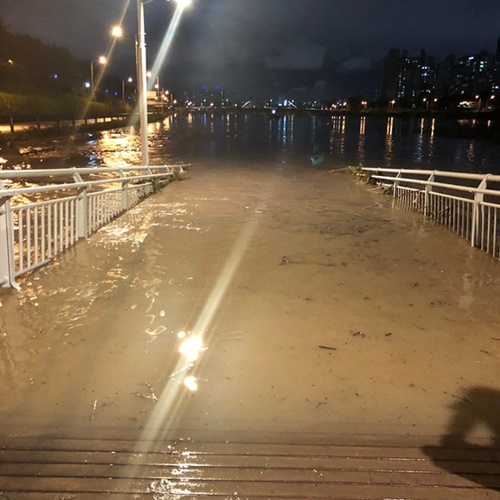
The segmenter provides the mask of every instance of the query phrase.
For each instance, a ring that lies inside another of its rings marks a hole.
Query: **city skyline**
[[[493,0],[480,0],[473,3],[464,0],[420,1],[415,2],[388,0],[369,1],[293,0],[194,0],[192,6],[184,15],[172,47],[160,71],[160,75],[165,84],[183,88],[219,85],[233,93],[235,98],[248,96],[261,97],[282,93],[329,98],[343,97],[360,94],[372,96],[381,88],[382,62],[390,48],[406,49],[411,54],[418,54],[422,48],[439,61],[451,53],[461,56],[476,54],[483,50],[494,53],[500,30],[497,2]],[[124,76],[135,73],[134,52],[136,27],[135,1],[119,0],[88,0],[84,7],[75,0],[52,0],[50,9],[34,0],[4,0],[0,9],[0,16],[13,32],[24,33],[67,48],[78,57],[91,60],[106,50],[110,43],[109,29],[123,17],[124,39],[116,44],[109,70]],[[152,64],[174,10],[172,3],[160,0],[146,4],[146,31],[149,57],[148,64]]]

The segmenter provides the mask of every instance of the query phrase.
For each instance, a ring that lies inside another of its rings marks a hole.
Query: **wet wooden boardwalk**
[[[444,499],[475,499],[500,498],[500,452],[485,449],[400,447],[377,445],[296,445],[241,443],[214,443],[198,442],[165,444],[151,451],[147,444],[134,441],[58,440],[32,440],[24,438],[3,443],[0,453],[0,491],[3,498],[16,499],[93,498],[138,498],[301,499],[348,499],[379,500],[391,498],[419,500]]]

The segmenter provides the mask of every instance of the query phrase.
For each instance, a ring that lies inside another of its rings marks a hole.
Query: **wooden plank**
[[[436,499],[469,499],[498,498],[498,493],[479,488],[462,489],[445,487],[437,489],[413,486],[342,484],[323,484],[319,483],[307,484],[291,482],[273,483],[245,482],[226,482],[222,483],[169,481],[119,481],[100,479],[78,479],[32,478],[28,481],[24,478],[13,478],[6,485],[0,477],[0,490],[8,495],[10,491],[25,493],[50,493],[64,495],[70,498],[76,494],[78,499],[82,493],[99,495],[120,494],[135,495],[139,494],[162,495],[166,498],[198,498],[209,496],[256,498],[289,498],[312,499],[324,498],[377,500],[390,498],[427,500]]]
[[[214,454],[218,455],[289,456],[320,456],[331,457],[386,458],[409,460],[419,459],[428,460],[429,456],[424,449],[417,447],[373,446],[302,445],[265,444],[255,443],[240,443],[178,442],[148,443],[143,441],[76,439],[49,439],[17,438],[0,443],[0,449],[7,450],[27,450],[88,451],[150,453],[171,453],[172,451],[197,453],[197,456]],[[500,462],[500,449],[493,449],[479,446],[475,447],[447,448],[435,446],[426,448],[436,460],[454,460]]]
[[[75,495],[79,498],[98,498],[102,495],[148,495],[157,490],[157,494],[174,495],[178,498],[226,498],[235,494],[247,498],[325,498],[378,500],[384,498],[417,499],[466,499],[500,498],[500,462],[486,458],[496,457],[496,452],[472,447],[465,450],[465,455],[480,460],[463,460],[461,450],[437,448],[446,459],[431,460],[424,449],[407,447],[307,445],[291,445],[232,443],[177,443],[172,447],[162,442],[163,452],[136,453],[138,447],[148,450],[147,444],[131,441],[14,439],[0,453],[0,491],[5,492],[13,500],[22,495]],[[433,450],[432,456],[440,455]]]
[[[349,457],[339,458],[292,456],[286,457],[280,456],[220,455],[176,454],[142,454],[118,452],[91,452],[4,450],[0,452],[0,468],[4,464],[74,464],[89,465],[107,464],[122,465],[138,464],[168,468],[173,468],[186,465],[204,468],[213,467],[244,468],[300,469],[305,467],[318,470],[351,470],[385,472],[435,472],[451,471],[455,473],[500,474],[500,462],[442,461],[436,464],[430,460],[354,458]]]
[[[177,482],[181,477],[183,481],[229,482],[233,481],[238,482],[252,481],[266,483],[278,482],[301,483],[337,483],[383,485],[387,484],[438,487],[444,486],[470,488],[481,484],[488,487],[500,489],[500,476],[485,474],[448,474],[441,472],[427,473],[390,472],[353,470],[332,470],[305,468],[286,469],[264,468],[231,468],[215,466],[202,468],[186,466],[173,468],[144,465],[133,465],[121,466],[101,464],[97,465],[91,464],[0,464],[0,477],[58,478],[62,479],[75,478],[112,479],[116,480],[123,479],[132,480],[141,479],[163,479]]]

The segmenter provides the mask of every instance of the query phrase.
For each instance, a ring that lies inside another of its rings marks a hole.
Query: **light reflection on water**
[[[362,165],[395,168],[411,168],[500,173],[500,146],[488,142],[443,136],[441,131],[459,124],[472,126],[474,121],[433,118],[370,116],[281,115],[218,113],[179,113],[148,125],[151,164],[230,161],[237,163],[241,161],[292,163],[310,166],[310,155],[325,154],[325,159],[320,168],[350,165]],[[26,153],[22,161],[34,168],[83,167],[105,166],[116,167],[141,164],[140,137],[135,127],[125,127],[88,136],[86,140],[66,144],[61,140],[35,148],[22,148]]]
[[[153,164],[226,160],[252,160],[285,163],[293,162],[309,166],[311,154],[322,153],[326,156],[323,167],[364,164],[362,165],[396,168],[417,168],[500,173],[500,148],[492,143],[457,138],[443,137],[438,131],[447,123],[440,119],[430,118],[300,115],[285,115],[281,116],[222,114],[177,114],[149,126],[150,157]],[[135,129],[123,129],[103,133],[101,137],[79,146],[73,158],[87,157],[87,165],[117,166],[140,163],[139,138]]]

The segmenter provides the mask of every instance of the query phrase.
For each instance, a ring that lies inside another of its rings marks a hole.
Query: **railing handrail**
[[[382,180],[396,180],[399,182],[408,182],[416,184],[424,185],[447,188],[459,191],[463,191],[471,193],[488,194],[500,196],[500,190],[484,189],[480,188],[471,186],[463,186],[455,184],[440,183],[440,182],[426,180],[424,179],[419,179],[399,177],[394,177],[374,175],[372,178]]]
[[[88,187],[111,184],[165,177],[172,177],[176,170],[181,171],[184,166],[178,165],[161,165],[163,166],[140,167],[106,168],[101,167],[89,168],[77,168],[63,169],[12,171],[0,171],[0,180],[5,179],[14,179],[19,180],[40,177],[62,177],[67,178],[72,176],[74,180],[73,182],[54,183],[49,185],[21,188],[14,188],[3,185],[0,189],[0,198],[5,197],[13,197],[21,195],[36,193],[43,193],[59,191],[71,189],[84,189]],[[105,173],[120,174],[114,177],[89,181],[82,181],[82,174],[87,175]],[[134,171],[142,175],[122,175],[125,173],[133,173]],[[159,170],[163,171],[159,173],[152,173]]]
[[[500,175],[490,174],[468,173],[437,170],[428,170],[406,169],[398,169],[378,167],[362,167],[362,171],[377,172],[382,172],[402,174],[410,174],[446,177],[476,180],[482,181],[486,176],[489,181],[500,182]]]
[[[57,255],[109,222],[166,183],[185,171],[182,165],[155,165],[151,166],[109,168],[101,167],[0,171],[0,286],[16,286],[15,277],[33,270],[51,261]],[[18,199],[20,195],[34,194],[57,193],[46,197],[50,200],[32,200]],[[42,181],[44,185],[25,187],[17,187],[24,181],[37,178]],[[86,180],[91,175],[108,174],[105,178]],[[5,179],[15,180],[16,184],[4,183]]]
[[[450,228],[471,242],[471,246],[481,248],[496,258],[500,259],[500,190],[490,188],[487,184],[500,182],[500,175],[478,174],[432,170],[393,169],[386,168],[361,167],[361,171],[365,173],[369,179],[379,181],[384,186],[392,189],[395,206],[406,210],[418,212]],[[464,185],[461,179],[474,180],[478,182],[477,186]],[[425,178],[412,177],[411,174],[423,175]],[[447,179],[456,180],[456,182],[442,182]],[[464,196],[465,191],[470,196]]]
[[[168,170],[182,169],[185,165],[154,165],[150,166],[124,167],[116,167],[112,168],[104,167],[77,167],[53,169],[34,169],[12,170],[0,170],[0,179],[12,179],[10,178],[22,179],[34,177],[67,177],[70,175],[81,174],[88,175],[98,173],[115,173],[139,171],[150,171],[156,169],[170,169]]]

